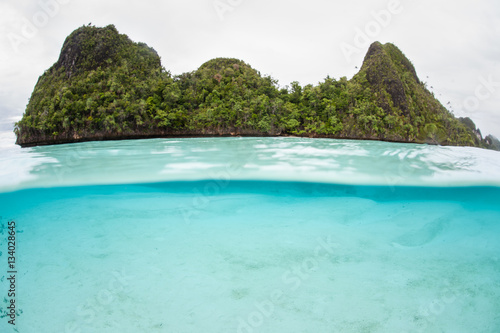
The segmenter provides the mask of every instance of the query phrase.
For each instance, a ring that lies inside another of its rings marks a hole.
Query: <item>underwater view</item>
[[[89,142],[28,148],[15,147],[13,134],[2,132],[0,151],[0,248],[1,274],[0,332],[14,332],[8,321],[13,308],[16,332],[239,332],[500,332],[500,153],[483,149],[365,141],[294,138],[203,138]],[[6,292],[15,285],[15,307],[11,306]],[[15,249],[9,246],[9,237],[15,237]]]
[[[457,1],[452,5],[434,1],[364,0],[354,1],[277,1],[203,0],[180,1],[24,0],[0,2],[0,141],[0,333],[500,333],[500,106],[499,26],[500,0]]]

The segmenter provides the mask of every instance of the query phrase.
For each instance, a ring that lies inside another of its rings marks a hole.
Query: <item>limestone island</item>
[[[86,141],[150,138],[222,136],[298,136],[318,138],[359,139],[498,148],[498,140],[490,135],[484,139],[470,118],[455,118],[434,96],[417,76],[414,66],[395,45],[376,42],[370,46],[359,71],[352,79],[327,77],[316,85],[301,86],[298,82],[292,82],[289,87],[281,88],[273,78],[264,75],[239,59],[221,58],[210,60],[194,71],[174,76],[164,68],[156,51],[143,43],[135,43],[111,25],[102,28],[84,25],[71,33],[64,42],[58,61],[39,77],[22,119],[15,124],[16,143],[23,147]]]

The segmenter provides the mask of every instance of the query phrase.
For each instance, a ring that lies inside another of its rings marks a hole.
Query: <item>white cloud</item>
[[[3,117],[21,114],[39,75],[56,61],[65,37],[79,26],[90,23],[100,26],[115,24],[119,31],[128,35],[134,40],[145,42],[156,49],[162,58],[163,66],[174,74],[194,70],[204,62],[219,56],[240,58],[264,74],[270,74],[284,86],[295,79],[302,84],[315,84],[328,75],[335,77],[352,76],[361,64],[367,47],[347,61],[340,48],[341,43],[352,43],[357,29],[364,30],[374,19],[373,13],[388,9],[392,0],[364,0],[348,2],[320,0],[299,1],[229,0],[154,1],[136,2],[89,0],[41,0],[42,4],[57,1],[60,6],[45,24],[40,24],[35,34],[20,45],[16,53],[8,37],[9,32],[21,35],[25,17],[33,22],[34,16],[44,11],[38,0],[23,0],[13,3],[0,2],[0,109]],[[491,0],[447,2],[400,0],[401,12],[392,16],[389,23],[370,37],[370,41],[393,42],[412,60],[421,79],[433,86],[436,95],[445,105],[449,99],[457,109],[467,96],[474,94],[479,78],[491,75],[500,82],[500,67],[496,65],[500,55],[500,48],[498,44],[500,3]],[[500,89],[496,89],[475,111],[456,115],[472,117],[485,134],[490,133],[500,137]],[[231,6],[221,16],[214,6],[215,1]]]

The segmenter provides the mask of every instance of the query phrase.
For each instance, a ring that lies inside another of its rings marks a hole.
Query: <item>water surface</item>
[[[296,138],[214,138],[210,139],[167,139],[97,142],[19,149],[6,140],[1,149],[0,200],[1,225],[13,219],[17,222],[19,310],[16,327],[19,332],[431,332],[500,332],[500,248],[499,153],[479,149],[339,140],[315,140]],[[5,318],[0,318],[0,332],[14,332]],[[6,260],[5,232],[2,228],[1,262]],[[7,287],[5,278],[0,283],[4,291]]]

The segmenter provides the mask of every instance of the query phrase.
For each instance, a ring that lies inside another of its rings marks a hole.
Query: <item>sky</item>
[[[153,0],[149,1],[87,0],[0,0],[0,130],[11,129],[15,121],[20,119],[39,76],[57,61],[64,40],[72,31],[83,25],[105,26],[113,23],[120,33],[127,34],[133,41],[144,42],[155,49],[161,57],[163,66],[174,75],[195,70],[206,61],[218,57],[229,57],[241,59],[265,75],[270,75],[284,87],[296,80],[302,85],[320,83],[326,76],[351,78],[362,64],[364,56],[372,42],[392,43],[399,47],[413,63],[420,78],[443,104],[458,117],[470,117],[482,131],[483,135],[492,134],[500,138],[500,4],[497,0],[459,0],[451,1],[429,0],[356,0],[351,1],[313,0]]]

